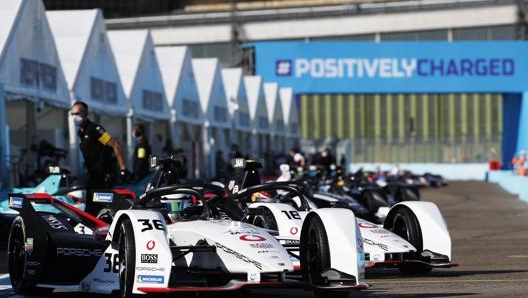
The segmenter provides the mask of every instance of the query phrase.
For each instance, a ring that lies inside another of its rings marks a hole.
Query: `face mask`
[[[73,117],[73,121],[76,126],[79,127],[84,121],[83,117],[79,115],[74,115]]]

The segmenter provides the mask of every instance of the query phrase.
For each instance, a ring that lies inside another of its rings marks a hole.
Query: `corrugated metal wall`
[[[313,140],[316,147],[346,139],[351,140],[354,145],[352,150],[355,162],[443,162],[462,161],[483,162],[488,160],[491,150],[500,153],[502,129],[502,102],[500,94],[382,94],[378,95],[366,94],[336,94],[332,95],[301,95],[302,139]]]
[[[239,55],[238,45],[230,42],[225,43],[217,43],[213,45],[209,44],[196,44],[188,45],[191,52],[191,56],[194,58],[200,58],[217,57],[222,65],[225,67],[229,67],[232,65],[237,63],[237,58]]]

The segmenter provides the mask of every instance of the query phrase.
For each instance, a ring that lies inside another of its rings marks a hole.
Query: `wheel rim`
[[[259,227],[266,228],[264,219],[263,220],[262,216],[258,215],[254,217],[253,222],[252,224]]]
[[[275,220],[274,216],[266,209],[260,209],[260,206],[259,208],[261,214],[259,214],[255,215],[252,221],[252,224],[256,226],[271,230],[278,230]]]
[[[13,236],[10,240],[8,253],[9,257],[9,265],[10,277],[14,285],[18,285],[22,283],[25,269],[26,257],[25,250],[24,237],[20,227],[17,226],[14,230]]]
[[[406,223],[404,219],[399,216],[397,216],[394,220],[394,227],[393,232],[398,235],[402,237],[407,240],[409,240],[410,236],[409,235],[409,231]]]

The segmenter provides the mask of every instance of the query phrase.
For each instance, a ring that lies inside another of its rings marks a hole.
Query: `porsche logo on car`
[[[102,255],[102,250],[100,249],[79,248],[65,247],[57,247],[56,250],[56,254],[58,255],[67,256],[88,257],[101,257]]]

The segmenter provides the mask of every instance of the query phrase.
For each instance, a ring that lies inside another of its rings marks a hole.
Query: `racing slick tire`
[[[118,241],[119,274],[120,297],[123,298],[136,296],[132,294],[134,282],[136,253],[135,246],[135,238],[132,224],[129,218],[125,218],[121,223],[119,232]]]
[[[275,218],[272,212],[272,211],[265,207],[261,206],[258,207],[252,210],[252,216],[251,214],[249,223],[256,226],[266,229],[276,231],[278,230],[278,226]]]
[[[300,242],[300,261],[303,281],[307,282],[313,285],[322,287],[330,285],[326,279],[322,276],[323,271],[331,267],[330,252],[328,237],[323,223],[319,216],[315,216],[308,217],[303,224]],[[340,291],[332,290],[318,289],[314,291],[314,296],[320,298],[326,297],[337,298],[343,298],[349,295],[349,291]]]
[[[27,262],[28,254],[26,250],[26,239],[24,222],[21,217],[16,217],[11,226],[8,241],[8,269],[12,287],[17,294],[26,295],[46,295],[52,293],[54,289],[52,288],[43,288],[34,286],[35,282],[30,280],[31,279],[28,275],[28,266]]]
[[[384,228],[391,231],[405,239],[417,249],[418,252],[406,254],[404,258],[412,260],[420,260],[421,256],[420,254],[423,249],[422,235],[418,220],[413,212],[409,209],[405,207],[398,207],[395,213],[390,214],[388,218],[385,219],[384,224]],[[420,275],[425,274],[431,271],[432,267],[426,264],[418,262],[404,262],[398,266],[401,273],[412,275]]]
[[[420,200],[418,192],[418,190],[410,187],[399,187],[396,198],[398,202],[407,201],[418,201]]]
[[[373,191],[364,191],[361,197],[361,201],[363,206],[368,210],[370,214],[374,214],[379,211],[377,210],[381,207],[383,207],[388,206],[387,201],[388,200],[384,199],[383,195],[377,192]]]

